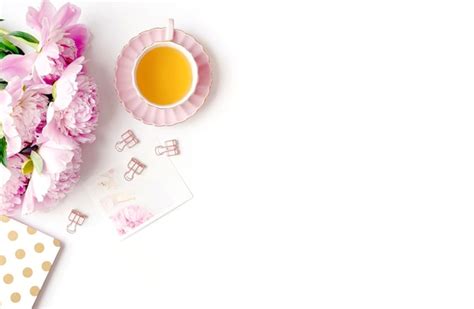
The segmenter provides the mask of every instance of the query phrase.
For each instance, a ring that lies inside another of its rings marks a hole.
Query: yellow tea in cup
[[[135,80],[136,86],[144,98],[151,103],[160,106],[168,106],[173,105],[181,101],[188,96],[193,86],[193,82],[195,78],[192,65],[189,60],[190,55],[186,56],[183,52],[172,46],[164,45],[154,47],[145,52],[136,64],[135,75]]]

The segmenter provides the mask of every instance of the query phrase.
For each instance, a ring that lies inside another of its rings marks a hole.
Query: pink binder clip
[[[129,181],[133,180],[135,175],[139,175],[142,174],[143,170],[145,169],[146,165],[142,163],[142,162],[135,158],[133,158],[129,161],[128,166],[128,170],[124,175],[124,179],[128,181]]]
[[[125,148],[126,147],[131,148],[138,144],[139,142],[138,138],[135,135],[131,130],[128,130],[122,134],[121,137],[122,139],[115,144],[115,148],[118,152],[122,152]]]
[[[70,223],[67,227],[67,231],[72,234],[76,232],[76,229],[77,225],[81,226],[87,218],[88,216],[79,211],[75,209],[73,209],[69,215],[69,219]]]
[[[177,140],[175,139],[171,140],[165,141],[164,145],[160,145],[155,147],[155,152],[157,156],[160,156],[165,154],[168,156],[175,156],[180,154],[179,145]]]

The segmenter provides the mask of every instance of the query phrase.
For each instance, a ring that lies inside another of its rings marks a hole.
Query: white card
[[[100,207],[112,224],[119,237],[125,238],[135,233],[192,198],[192,194],[173,164],[166,155],[157,157],[153,152],[139,152],[132,156],[146,166],[141,174],[134,174],[132,180],[126,181],[125,173],[131,174],[129,170],[133,163],[129,163],[131,156],[120,164],[106,168],[100,173],[87,181],[89,193],[96,207]]]

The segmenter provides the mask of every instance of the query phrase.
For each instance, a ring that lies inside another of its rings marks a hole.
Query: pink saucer
[[[134,72],[135,64],[142,54],[144,50],[159,42],[169,41],[165,38],[170,35],[168,28],[155,28],[144,32],[133,38],[130,41],[123,49],[117,60],[115,72],[115,87],[120,100],[127,111],[131,113],[135,118],[147,124],[158,126],[170,126],[181,122],[194,115],[197,111],[204,103],[209,94],[212,81],[211,73],[210,60],[203,48],[193,37],[180,30],[173,30],[171,36],[173,39],[171,41],[185,48],[192,56],[197,64],[198,72],[198,81],[195,90],[186,101],[178,105],[171,107],[162,107],[148,103],[140,94],[134,85]]]

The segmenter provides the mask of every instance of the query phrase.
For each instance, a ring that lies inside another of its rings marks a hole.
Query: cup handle
[[[169,20],[168,18],[168,26],[166,27],[166,31],[165,40],[168,41],[172,41],[174,37],[174,21],[171,17]]]

